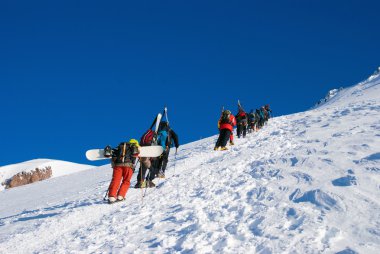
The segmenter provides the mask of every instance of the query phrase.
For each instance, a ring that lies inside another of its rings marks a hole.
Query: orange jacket
[[[236,121],[235,117],[231,114],[229,120],[229,122],[227,123],[221,123],[221,119],[219,119],[218,124],[220,130],[225,129],[227,129],[231,131],[231,132],[233,131],[233,127],[236,126]]]

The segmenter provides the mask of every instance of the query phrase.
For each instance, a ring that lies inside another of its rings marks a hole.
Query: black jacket
[[[172,142],[174,142],[174,146],[177,148],[179,147],[179,143],[178,136],[172,129],[169,129],[168,134],[167,145],[169,148],[172,144]]]

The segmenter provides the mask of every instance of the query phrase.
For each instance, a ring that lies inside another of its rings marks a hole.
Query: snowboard
[[[143,147],[139,147],[139,152],[140,150],[139,157],[156,157],[160,156],[163,152],[163,147],[161,146],[145,146]],[[106,159],[110,159],[110,157],[105,157],[104,154],[104,149],[91,149],[86,152],[86,158],[91,161],[102,160]]]

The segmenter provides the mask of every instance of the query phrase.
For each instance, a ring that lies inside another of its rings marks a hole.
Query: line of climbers
[[[230,110],[223,110],[220,118],[218,122],[219,136],[215,145],[214,150],[228,150],[227,145],[229,139],[230,145],[234,145],[233,138],[233,129],[236,125],[237,129],[236,133],[239,139],[241,137],[245,138],[247,133],[255,132],[261,129],[267,122],[272,116],[272,110],[270,109],[268,104],[259,108],[254,111],[253,108],[248,114],[244,111],[239,102],[238,109],[238,113],[234,116]]]
[[[165,172],[171,147],[175,147],[177,152],[179,146],[178,135],[170,128],[165,108],[166,121],[162,121],[156,117],[148,131],[144,133],[139,142],[133,138],[128,142],[123,142],[114,148],[107,146],[104,150],[104,154],[111,156],[111,164],[113,169],[113,173],[108,192],[108,201],[110,204],[115,202],[124,200],[127,192],[130,186],[130,181],[135,169],[138,160],[140,165],[135,188],[147,188],[156,187],[152,180],[156,178],[165,178]],[[220,134],[214,150],[227,150],[226,144],[230,139],[230,145],[234,145],[233,138],[233,127],[237,126],[237,137],[246,137],[246,134],[261,129],[271,116],[272,112],[268,104],[255,111],[251,110],[249,114],[246,113],[239,103],[238,112],[235,117],[229,110],[223,110],[218,123]],[[158,157],[139,157],[139,146],[151,146],[153,145],[159,145],[163,147],[164,152]],[[152,128],[155,124],[159,126],[153,132]]]

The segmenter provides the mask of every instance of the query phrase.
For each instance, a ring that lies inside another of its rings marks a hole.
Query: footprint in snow
[[[332,136],[332,137],[337,138],[338,137],[342,137],[346,135],[345,133],[339,132],[338,133],[334,133]]]
[[[340,112],[340,116],[345,116],[350,114],[352,112],[348,109],[346,109]]]
[[[337,208],[335,209],[341,210],[337,200],[335,198],[328,194],[320,190],[321,189],[312,190],[302,193],[301,192],[299,188],[297,188],[289,197],[289,199],[295,203],[300,203],[307,202],[315,205],[315,206],[324,210],[330,210],[333,208]]]
[[[306,130],[300,132],[296,135],[300,136],[304,136],[304,135],[306,132]]]
[[[263,222],[265,218],[263,216],[256,219],[251,223],[250,222],[249,228],[252,233],[256,236],[262,236],[263,232],[262,231],[259,227],[259,225]]]
[[[311,176],[307,174],[302,172],[297,171],[290,174],[297,179],[297,184],[303,182],[301,183],[306,183],[311,184],[313,180]]]
[[[380,153],[375,153],[373,154],[372,154],[359,160],[354,160],[353,162],[356,164],[364,166],[367,171],[375,172],[376,173],[380,172],[380,166],[379,168],[380,160]]]
[[[357,180],[355,176],[353,175],[346,175],[348,176],[341,177],[334,180],[332,180],[332,184],[335,186],[341,187],[345,187],[355,185],[357,185]]]
[[[277,136],[282,134],[282,133],[281,129],[280,131],[275,131],[269,134],[272,136]]]
[[[359,253],[347,247],[347,248],[341,251],[334,253],[337,254],[359,254]]]
[[[361,163],[359,162],[375,161],[380,161],[380,151],[379,153],[375,153],[368,156],[364,158],[363,158],[359,161],[357,162]]]
[[[289,208],[286,215],[287,218],[290,222],[290,226],[287,228],[290,230],[295,230],[300,227],[303,223],[305,219],[305,216],[298,216],[295,209],[293,208]]]

